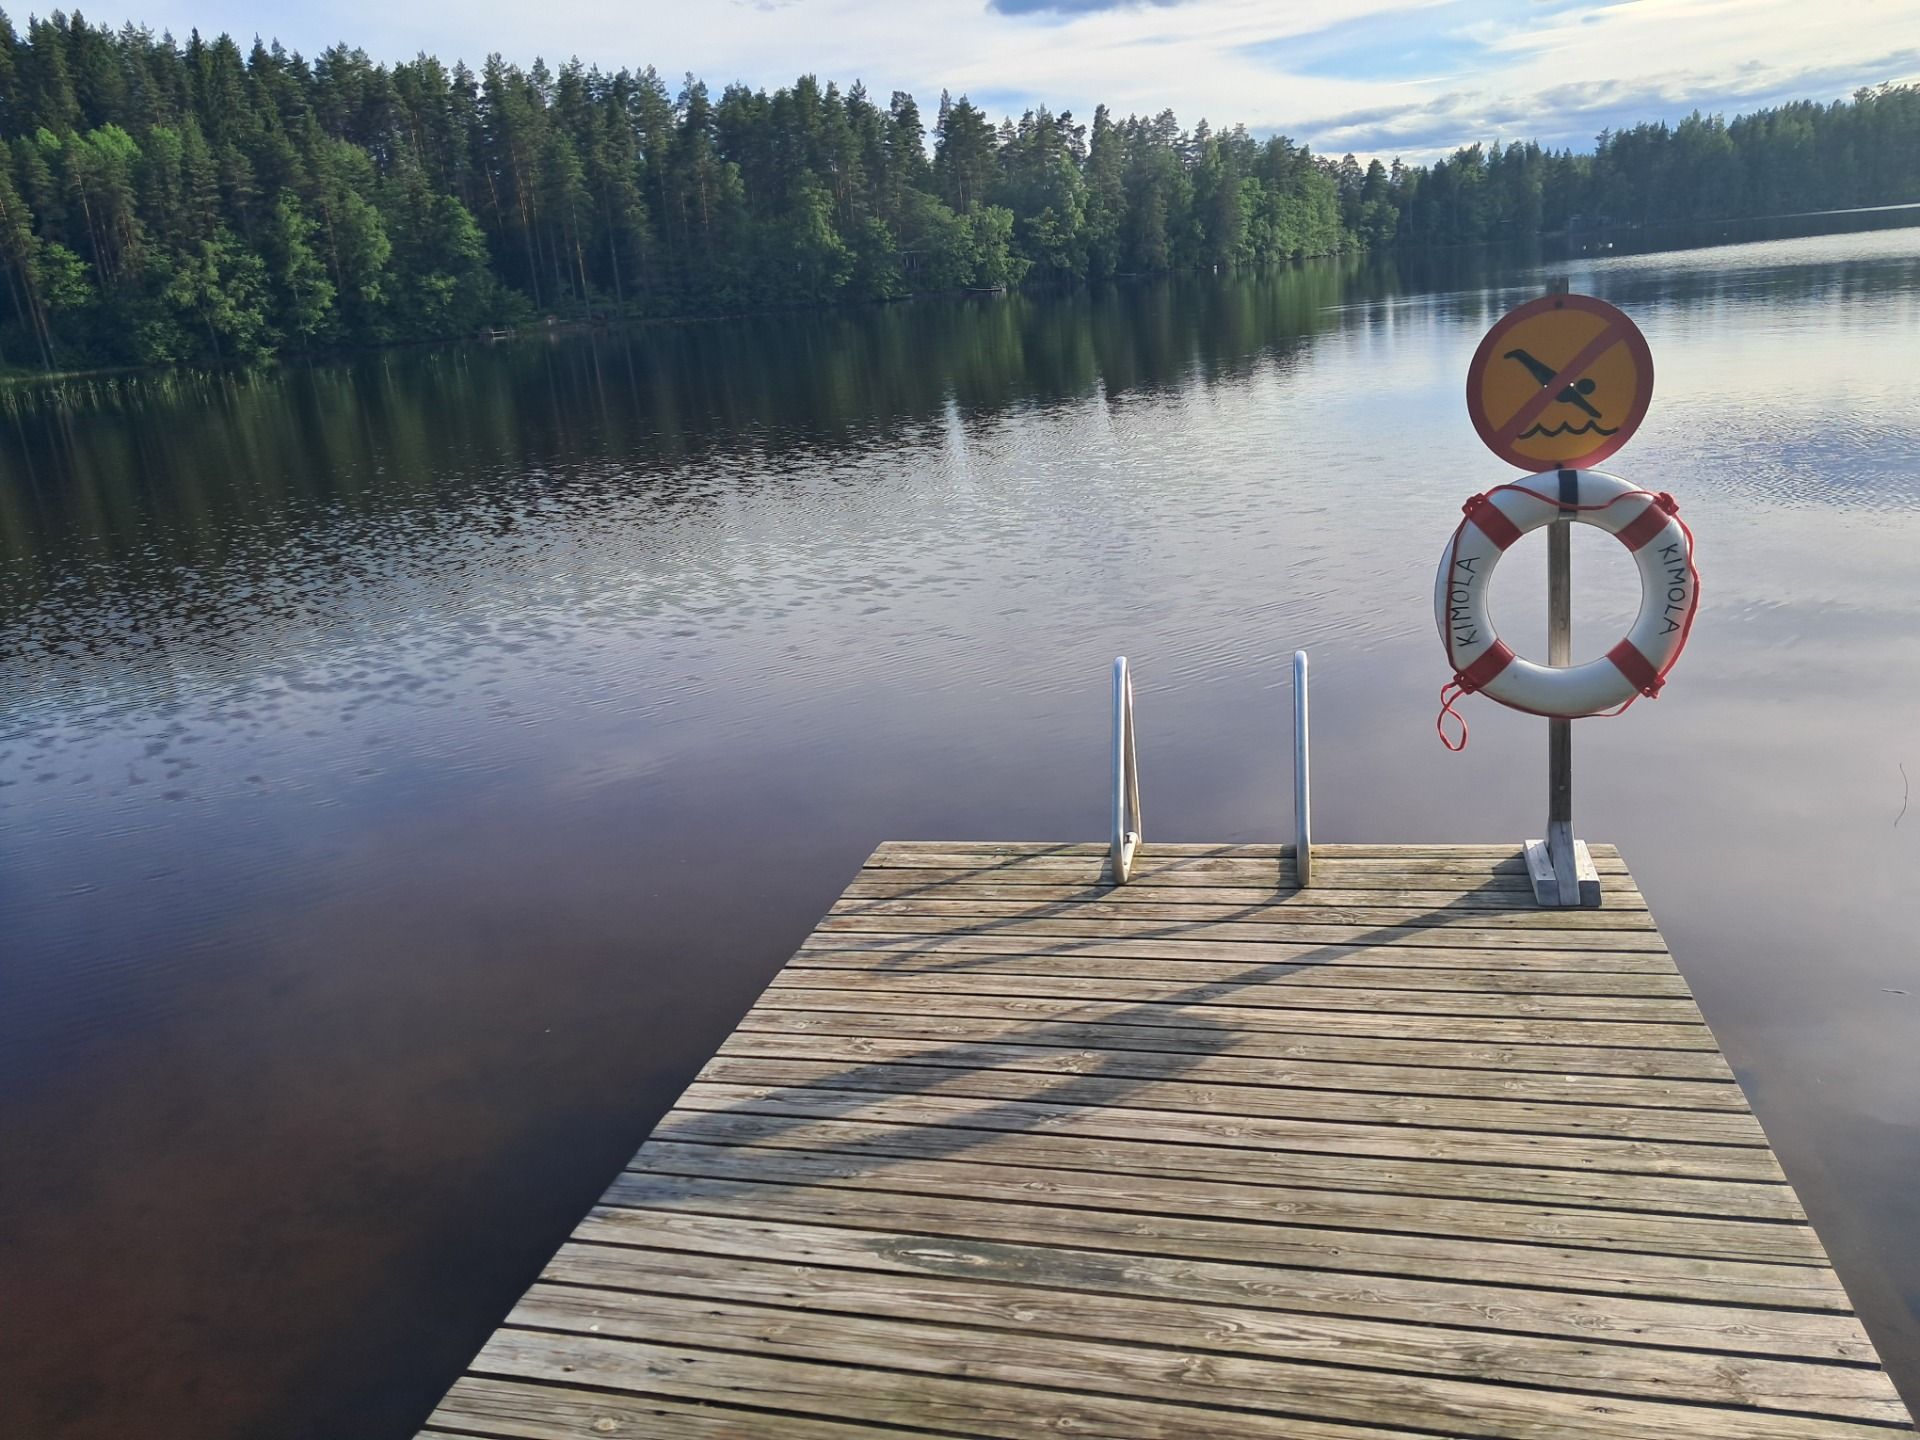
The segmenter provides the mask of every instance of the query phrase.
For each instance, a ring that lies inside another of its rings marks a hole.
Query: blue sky
[[[576,56],[607,67],[654,65],[673,79],[690,70],[717,87],[735,80],[772,88],[806,71],[845,83],[860,78],[879,96],[910,89],[930,115],[942,87],[977,98],[996,116],[1040,102],[1087,118],[1102,99],[1119,113],[1173,108],[1184,122],[1243,123],[1260,132],[1284,131],[1325,151],[1424,159],[1471,141],[1525,138],[1584,148],[1601,128],[1702,110],[1730,112],[1794,98],[1837,99],[1861,85],[1920,77],[1920,5],[1902,0],[1337,0],[1307,4],[1254,0],[661,0],[545,0],[537,6],[494,0],[435,5],[296,0],[118,0],[124,10],[87,9],[94,22],[132,18],[159,28],[275,38],[307,54],[343,38],[386,60],[426,51],[476,64],[494,49],[519,62]]]

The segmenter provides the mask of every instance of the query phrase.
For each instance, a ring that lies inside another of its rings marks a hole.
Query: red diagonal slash
[[[1617,325],[1610,325],[1584,347],[1536,394],[1528,398],[1515,413],[1494,434],[1499,443],[1510,443],[1519,432],[1533,422],[1559,394],[1576,380],[1604,354],[1626,338],[1625,330]]]

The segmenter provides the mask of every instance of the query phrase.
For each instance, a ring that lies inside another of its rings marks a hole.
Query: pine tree
[[[261,249],[271,298],[269,313],[275,335],[297,348],[308,348],[325,335],[333,313],[336,289],[314,244],[321,228],[304,214],[296,197],[283,193],[276,201],[262,235]]]
[[[38,280],[41,243],[33,232],[32,215],[16,191],[7,168],[0,164],[0,267],[4,268],[9,295],[17,319],[32,338],[38,361],[51,370],[53,362],[52,342]]]

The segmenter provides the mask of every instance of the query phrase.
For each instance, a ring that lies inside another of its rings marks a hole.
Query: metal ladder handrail
[[[1294,694],[1294,782],[1296,884],[1305,889],[1312,884],[1312,862],[1308,677],[1308,657],[1304,650],[1295,651],[1293,662]]]
[[[1140,800],[1133,706],[1134,695],[1128,659],[1119,655],[1113,665],[1112,769],[1110,861],[1113,883],[1120,886],[1129,882],[1143,831]],[[1302,889],[1312,885],[1312,854],[1309,727],[1308,658],[1305,650],[1295,652],[1293,663],[1294,695],[1294,775],[1296,884]]]
[[[1115,659],[1113,670],[1112,801],[1110,856],[1114,884],[1125,884],[1131,877],[1133,863],[1141,838],[1142,826],[1133,714],[1133,688],[1126,656]]]

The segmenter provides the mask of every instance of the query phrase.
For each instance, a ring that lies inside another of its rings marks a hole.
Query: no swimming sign
[[[1613,454],[1629,439],[1646,414],[1653,386],[1653,362],[1644,336],[1627,316],[1606,302],[1584,295],[1554,294],[1524,304],[1506,314],[1483,338],[1469,367],[1466,391],[1469,412],[1477,432],[1497,457],[1529,472],[1590,466]]]

